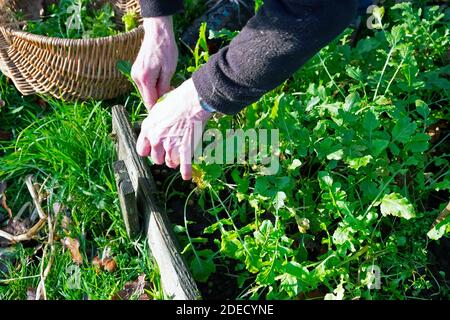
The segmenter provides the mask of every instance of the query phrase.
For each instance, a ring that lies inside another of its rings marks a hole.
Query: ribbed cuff
[[[152,17],[167,16],[172,15],[179,12],[183,10],[183,0],[140,0],[141,12],[142,17],[146,18],[147,17]]]

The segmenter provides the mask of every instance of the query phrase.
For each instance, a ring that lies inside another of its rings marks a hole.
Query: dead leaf
[[[104,270],[111,273],[115,271],[117,269],[117,265],[115,260],[112,258],[105,258],[103,261],[103,266]]]
[[[9,220],[7,226],[2,230],[4,231],[14,236],[15,236],[27,233],[28,231],[31,227],[31,223],[29,219],[30,218],[20,219],[15,218]]]
[[[4,193],[0,195],[1,197],[1,204],[3,208],[7,211],[9,218],[12,218],[12,211],[7,204],[6,199],[7,199],[5,194]]]
[[[7,186],[6,182],[2,182],[4,181],[0,182],[0,190],[1,206],[7,211],[9,218],[12,218],[12,210],[8,207],[7,202],[7,198],[5,193],[7,188]]]
[[[101,259],[97,256],[95,256],[92,261],[93,266],[95,267],[97,272],[104,270],[111,273],[112,272],[113,272],[117,269],[117,265],[115,259],[110,257],[106,257],[102,259]]]
[[[92,263],[95,268],[97,272],[101,271],[103,267],[103,263],[101,259],[97,256],[95,256],[92,261]]]
[[[69,215],[70,214],[70,210],[68,210],[66,206],[60,203],[57,202],[53,204],[53,212],[56,214],[62,213],[63,215],[61,223],[61,226],[64,231],[68,232],[72,224],[72,220]]]
[[[112,298],[112,300],[129,300],[133,299],[144,300],[151,300],[151,298],[146,292],[145,294],[145,289],[149,289],[149,283],[145,279],[146,275],[144,273],[138,276],[137,280],[132,282],[128,282],[124,285],[124,289],[116,293]]]
[[[83,264],[83,259],[81,254],[79,250],[80,245],[78,240],[77,239],[73,239],[69,237],[65,237],[63,242],[64,246],[69,249],[72,259],[73,262],[79,265]]]

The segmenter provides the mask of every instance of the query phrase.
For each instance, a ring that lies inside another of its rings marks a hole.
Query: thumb
[[[144,157],[146,157],[150,155],[151,151],[151,146],[149,141],[145,136],[145,135],[141,133],[138,138],[137,141],[136,146],[136,150],[139,156]]]
[[[158,93],[157,88],[156,88],[158,75],[156,75],[153,73],[145,79],[142,83],[141,88],[141,92],[143,101],[147,109],[150,110],[157,101],[159,97]]]

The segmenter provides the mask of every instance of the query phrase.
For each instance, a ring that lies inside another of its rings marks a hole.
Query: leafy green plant
[[[364,36],[355,43],[350,29],[312,59],[286,82],[234,117],[217,117],[209,122],[209,127],[225,132],[229,129],[278,129],[280,134],[280,170],[273,176],[260,175],[257,164],[218,165],[205,163],[194,166],[194,187],[185,193],[174,190],[180,175],[173,174],[164,182],[165,200],[183,201],[181,221],[173,226],[182,246],[182,251],[195,278],[201,285],[206,284],[220,272],[229,277],[229,284],[237,286],[239,299],[407,299],[449,298],[449,276],[436,263],[431,248],[449,236],[450,224],[446,208],[450,193],[450,164],[449,133],[438,124],[450,121],[448,105],[450,88],[448,58],[450,11],[445,7],[430,6],[424,1],[387,5],[379,13],[379,28],[365,31]],[[142,242],[128,242],[120,217],[111,168],[112,144],[109,139],[110,115],[102,103],[72,104],[51,99],[47,110],[38,106],[35,98],[22,97],[1,77],[0,92],[5,105],[1,110],[2,129],[10,131],[13,138],[0,144],[0,179],[14,182],[8,192],[16,192],[21,200],[20,177],[32,172],[42,179],[49,177],[48,188],[55,191],[56,199],[73,208],[74,222],[70,235],[83,239],[82,246],[100,248],[108,245],[118,255],[119,273],[97,275],[91,266],[83,264],[83,289],[76,291],[66,289],[67,278],[61,275],[70,263],[70,257],[62,252],[48,281],[52,284],[50,298],[82,298],[85,293],[94,298],[108,298],[126,281],[144,270],[155,282],[154,297],[161,297],[156,271]],[[11,277],[18,280],[0,287],[0,298],[23,298],[27,288],[37,284],[38,265],[27,260],[34,252],[20,247],[21,268],[11,268]],[[183,56],[174,82],[180,83],[209,60],[206,28],[203,24],[198,43],[190,57]],[[65,26],[67,19],[58,8],[53,8],[54,19],[35,26],[67,36]],[[144,108],[136,91],[123,102],[131,112],[133,121],[143,118]],[[195,17],[196,9],[205,5],[203,1],[187,1],[187,16],[175,16],[177,31]],[[371,288],[371,269],[380,268],[380,289]],[[206,222],[199,226],[198,215],[191,216],[188,207],[198,205]],[[235,33],[224,30],[209,37],[231,40]],[[129,77],[130,62],[118,62],[118,68]],[[86,19],[82,18],[84,30],[93,30]],[[101,22],[109,16],[106,10]]]
[[[385,8],[381,27],[352,47],[349,42],[350,32],[346,31],[339,40],[324,49],[290,80],[249,107],[234,119],[220,118],[209,125],[224,132],[230,128],[276,128],[280,130],[280,169],[276,176],[261,176],[252,165],[199,165],[195,177],[198,202],[217,222],[205,228],[204,235],[221,234],[211,255],[217,260],[224,257],[237,261],[238,286],[242,289],[241,298],[289,299],[308,296],[309,292],[319,292],[320,296],[330,298],[417,298],[433,289],[436,296],[448,293],[448,285],[435,285],[436,281],[445,283],[443,276],[432,273],[429,268],[429,240],[427,233],[438,214],[449,200],[444,197],[439,204],[432,200],[440,192],[449,195],[450,167],[449,149],[445,147],[447,134],[440,143],[432,142],[427,128],[441,119],[450,120],[448,105],[449,91],[447,52],[449,41],[449,12],[437,7],[416,7],[408,2]],[[382,270],[381,290],[370,290],[361,275],[372,265],[378,266]],[[207,59],[207,47],[200,41],[194,53],[193,72]],[[190,251],[212,250],[203,244],[190,242]],[[437,227],[445,232],[446,219]]]
[[[97,9],[91,6],[88,0],[60,0],[59,3],[50,5],[46,12],[46,16],[40,21],[29,21],[26,26],[26,30],[31,33],[53,37],[68,38],[93,38],[104,37],[118,34],[119,32],[114,21],[115,13],[111,5],[107,3]],[[138,26],[137,14],[134,12],[126,12],[122,19],[125,27],[125,32],[129,31]]]
[[[54,216],[53,210],[55,203],[67,209],[58,216],[56,235],[61,238],[68,236],[79,240],[83,263],[75,267],[70,254],[63,247],[59,241],[55,241],[55,250],[53,263],[46,284],[48,299],[110,299],[128,283],[144,272],[152,285],[149,296],[156,299],[163,298],[158,273],[144,240],[130,241],[126,235],[118,203],[112,165],[114,158],[114,149],[111,137],[111,117],[109,109],[100,102],[71,103],[54,99],[43,100],[47,109],[43,110],[26,99],[21,98],[2,76],[0,83],[2,98],[6,100],[1,129],[9,129],[4,127],[5,123],[13,124],[13,139],[9,141],[0,141],[0,152],[5,153],[0,158],[0,181],[8,181],[9,204],[15,215],[29,197],[27,191],[23,187],[23,180],[28,174],[32,174],[36,180],[43,183],[43,187],[49,195],[49,207],[43,208]],[[40,280],[41,258],[48,262],[49,256],[42,258],[40,250],[26,243],[14,245],[17,263],[8,265],[7,275],[0,271],[0,299],[26,299],[27,289],[36,288]],[[117,269],[113,272],[99,272],[90,261],[105,247],[109,248],[116,261]],[[77,268],[80,273],[80,288],[70,287],[71,278],[70,268]],[[61,230],[63,224],[67,230]]]

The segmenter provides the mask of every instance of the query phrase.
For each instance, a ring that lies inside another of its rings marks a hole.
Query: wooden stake
[[[172,230],[172,226],[166,214],[159,209],[156,204],[153,196],[156,190],[149,168],[143,158],[139,157],[136,151],[136,135],[130,123],[128,114],[123,106],[116,106],[112,108],[113,128],[113,134],[116,138],[117,143],[116,146],[118,159],[123,161],[127,170],[136,195],[137,207],[143,216],[145,221],[145,231],[151,251],[159,267],[162,286],[165,294],[168,299],[184,300],[192,300],[200,298],[200,294],[196,285],[178,249],[176,240]]]

